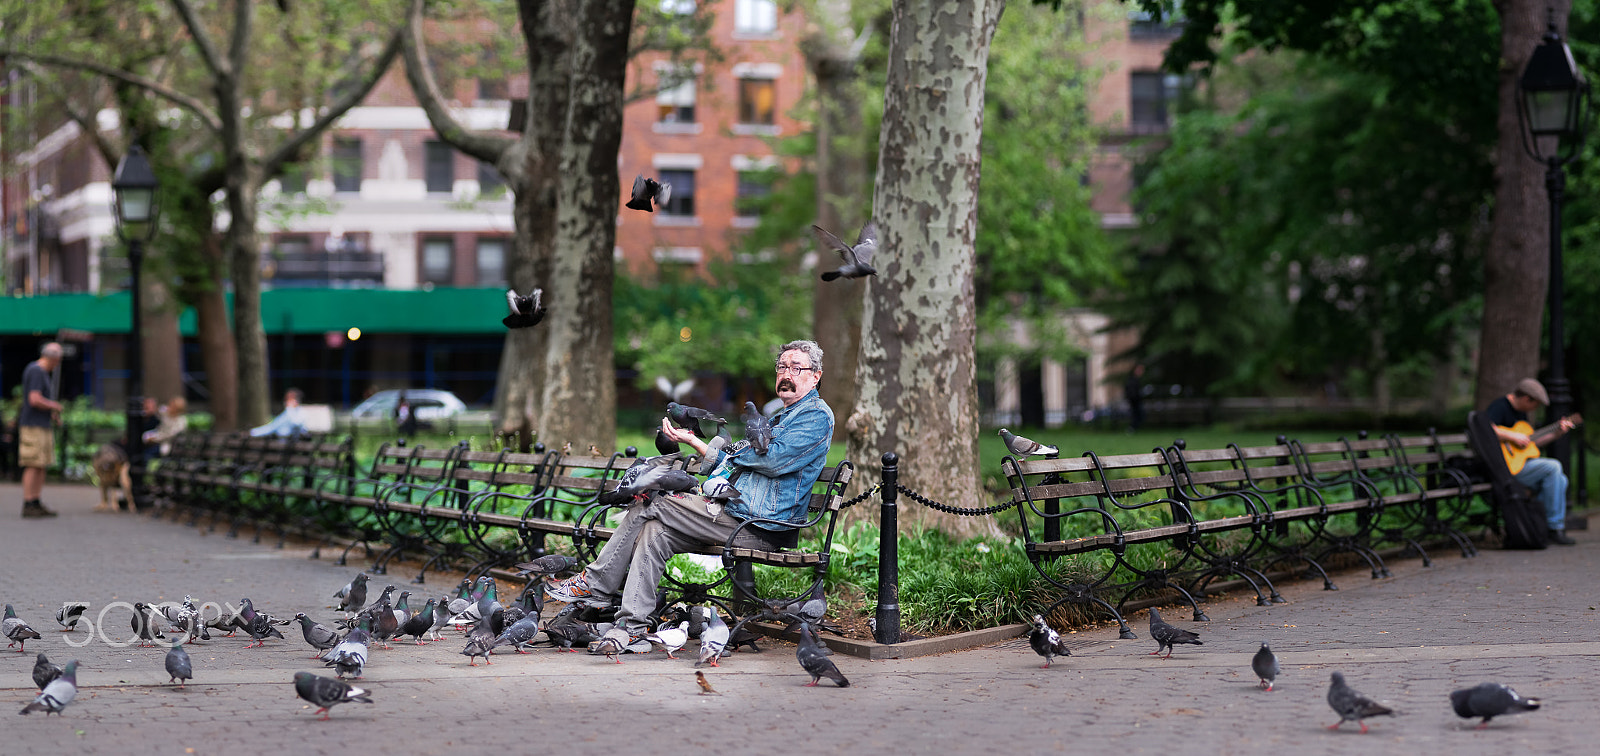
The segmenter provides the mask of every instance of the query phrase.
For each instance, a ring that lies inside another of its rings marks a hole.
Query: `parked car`
[[[393,418],[400,394],[404,393],[417,419],[424,421],[440,419],[462,414],[467,411],[466,404],[449,391],[434,389],[408,389],[403,390],[385,390],[377,392],[355,407],[350,414],[356,420],[379,418]]]

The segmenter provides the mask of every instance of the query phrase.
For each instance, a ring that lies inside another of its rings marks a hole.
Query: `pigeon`
[[[718,612],[713,609],[709,614],[707,627],[701,632],[699,658],[695,666],[699,666],[708,663],[712,666],[720,666],[717,661],[723,652],[730,636],[730,630]]]
[[[373,625],[377,625],[379,611],[392,611],[391,596],[396,589],[396,585],[387,585],[377,599],[373,601],[363,610],[350,619],[344,620],[338,623],[341,627],[350,628],[357,626],[363,618]],[[380,605],[386,605],[385,609],[380,609]]]
[[[62,632],[69,632],[73,631],[84,613],[89,608],[89,604],[85,602],[64,602],[62,608],[57,611],[56,620],[62,628]]]
[[[348,613],[355,613],[360,611],[365,605],[367,594],[367,584],[370,577],[362,571],[349,583],[333,595],[340,600],[337,610]]]
[[[1190,631],[1179,629],[1164,622],[1161,618],[1157,609],[1153,606],[1150,610],[1149,625],[1150,636],[1159,642],[1158,649],[1149,655],[1158,655],[1163,648],[1167,649],[1166,659],[1170,657],[1177,644],[1203,645],[1198,635]]]
[[[408,600],[411,592],[409,590],[401,591],[399,596],[395,601],[392,608],[393,612],[398,624],[402,625],[411,618],[412,614],[409,607]]]
[[[691,430],[696,436],[702,439],[710,439],[702,430],[700,420],[708,421],[721,425],[725,425],[727,420],[701,408],[684,405],[674,402],[669,402],[667,406],[668,417],[675,426]]]
[[[683,620],[675,627],[665,624],[658,628],[655,633],[647,635],[645,639],[651,642],[663,646],[668,659],[676,659],[674,653],[683,647],[688,642],[688,620]]]
[[[682,448],[680,443],[668,437],[663,429],[657,428],[655,438],[655,446],[658,452],[662,455],[676,454],[681,453]]]
[[[467,634],[467,644],[460,654],[469,656],[469,666],[476,666],[475,658],[480,656],[484,657],[487,665],[492,663],[489,658],[495,645],[495,641],[498,635],[491,630],[489,622],[478,622]]]
[[[653,212],[651,202],[652,198],[656,207],[664,206],[670,201],[671,189],[671,184],[644,177],[640,174],[636,176],[632,187],[630,199],[624,206],[630,209],[641,210],[647,212]]]
[[[812,226],[813,233],[818,242],[838,252],[843,264],[835,270],[826,272],[820,275],[823,281],[831,281],[841,278],[854,279],[877,274],[871,263],[871,259],[878,247],[876,225],[870,221],[863,226],[854,247],[847,245],[835,235],[819,226]]]
[[[503,645],[511,645],[520,654],[525,654],[523,647],[531,643],[541,630],[539,614],[535,613],[530,613],[510,625],[494,639],[491,649]]]
[[[156,621],[157,613],[148,605],[142,602],[136,602],[130,624],[131,628],[140,641],[140,647],[152,647],[154,639],[165,639]]]
[[[247,644],[245,648],[264,646],[265,640],[270,637],[284,638],[281,632],[272,626],[273,620],[270,616],[256,612],[249,598],[242,598],[238,617],[241,628],[253,639],[255,643]]]
[[[362,676],[368,655],[368,644],[370,640],[370,632],[363,626],[357,626],[325,656],[325,666],[334,668],[337,676],[358,679]]]
[[[688,472],[674,468],[644,463],[631,466],[619,482],[618,488],[603,494],[597,500],[600,504],[617,505],[625,504],[637,497],[648,497],[652,491],[675,492],[691,491],[699,485],[699,480]]]
[[[295,619],[301,623],[303,635],[306,642],[318,651],[312,658],[321,659],[326,652],[339,644],[340,638],[336,632],[325,626],[315,622],[302,612],[295,615]]]
[[[745,406],[745,412],[741,417],[746,429],[745,437],[750,443],[751,448],[759,455],[765,455],[773,439],[773,429],[770,422],[751,401],[746,401]]]
[[[708,607],[697,605],[687,607],[687,618],[690,623],[688,630],[691,638],[696,639],[700,638],[702,633],[709,623],[709,616],[711,611]]]
[[[0,629],[10,641],[8,648],[15,645],[21,644],[18,649],[18,653],[25,653],[25,642],[29,639],[40,639],[42,636],[24,621],[17,617],[12,605],[7,603],[4,609],[4,618],[0,622]]]
[[[399,635],[409,636],[414,639],[416,645],[426,645],[422,639],[434,626],[437,599],[430,598],[426,603],[424,608],[399,626]]]
[[[1451,704],[1456,714],[1463,718],[1482,717],[1476,729],[1484,729],[1495,716],[1511,714],[1540,709],[1541,699],[1522,697],[1514,690],[1503,684],[1484,682],[1472,688],[1453,691],[1450,695]]]
[[[1033,618],[1035,629],[1030,633],[1029,638],[1030,645],[1034,651],[1045,659],[1045,664],[1040,668],[1050,668],[1054,656],[1070,656],[1071,652],[1054,629],[1049,626],[1041,615],[1035,614]]]
[[[542,289],[534,288],[526,297],[518,295],[514,289],[506,291],[506,296],[510,314],[502,319],[502,323],[509,329],[517,329],[531,327],[541,322],[546,313],[546,309],[542,304]]]
[[[594,624],[570,619],[560,623],[553,623],[544,630],[553,643],[560,645],[563,651],[576,652],[575,645],[586,646],[600,639],[600,632]]]
[[[183,647],[184,638],[175,636],[163,662],[165,669],[170,676],[169,683],[177,683],[180,688],[185,687],[187,682],[193,678],[191,658]]]
[[[321,714],[320,721],[329,720],[329,709],[336,704],[354,701],[369,704],[373,703],[366,690],[335,679],[321,677],[308,672],[296,672],[293,679],[296,691],[299,697],[319,707],[316,713]]]
[[[805,687],[816,687],[822,677],[827,677],[839,687],[848,687],[850,683],[840,671],[831,659],[827,658],[831,653],[826,647],[817,643],[811,632],[809,624],[802,623],[800,629],[800,639],[796,652],[797,659],[806,672],[811,675],[812,681]]]
[[[398,637],[400,623],[386,597],[380,600],[372,626],[372,634],[377,639],[384,649],[389,649],[388,640]]]
[[[480,618],[489,620],[491,636],[496,636],[504,630],[504,608],[497,599],[497,588],[492,577],[485,575],[478,580],[483,589],[473,609],[467,613],[474,616],[474,621],[478,622]]]
[[[1329,704],[1342,718],[1327,729],[1337,729],[1346,721],[1355,720],[1360,726],[1363,734],[1369,730],[1362,720],[1368,717],[1384,715],[1394,715],[1395,711],[1368,698],[1347,685],[1341,672],[1333,672],[1327,698]]]
[[[704,696],[711,695],[722,695],[712,687],[702,671],[696,670],[695,674],[697,683],[701,690],[700,695]]]
[[[37,653],[36,663],[32,671],[32,678],[38,688],[42,690],[53,680],[59,677],[62,673],[62,668],[50,662],[44,652]]]
[[[579,567],[579,561],[572,557],[561,554],[549,554],[527,562],[518,564],[514,567],[519,570],[518,577],[527,577],[532,576],[536,579],[555,576],[564,573],[574,571]]]
[[[200,611],[191,596],[186,595],[181,604],[166,603],[149,607],[168,622],[168,632],[179,632],[188,640],[204,637],[209,640],[209,636],[200,620]]]
[[[431,635],[430,640],[441,640],[441,630],[448,625],[451,616],[448,605],[452,599],[447,595],[438,599],[433,611],[433,620],[429,631]]]
[[[725,424],[719,424],[716,434],[707,442],[708,452],[707,458],[713,460],[716,458],[716,454],[730,446],[732,442],[731,436]]]
[[[1054,446],[1047,446],[1022,436],[1013,434],[1004,428],[1000,428],[998,433],[1012,454],[1024,457],[1035,454],[1046,455],[1053,455],[1058,453],[1058,448]]]
[[[1260,648],[1253,657],[1251,664],[1253,672],[1260,680],[1259,686],[1271,692],[1276,677],[1280,670],[1279,663],[1268,642],[1263,641]]]
[[[77,691],[76,676],[78,661],[75,659],[68,662],[60,676],[50,682],[43,688],[34,701],[22,709],[19,713],[24,715],[37,711],[43,711],[47,715],[52,712],[59,714],[75,697]]]
[[[741,627],[731,633],[726,648],[726,653],[731,653],[743,646],[749,646],[753,653],[762,653],[762,649],[756,644],[763,636]]]
[[[450,600],[447,606],[448,611],[452,617],[459,615],[466,611],[477,600],[473,595],[473,581],[469,578],[463,578],[458,587],[456,597]]]

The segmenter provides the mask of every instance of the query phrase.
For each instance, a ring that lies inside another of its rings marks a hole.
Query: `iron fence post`
[[[881,504],[878,585],[878,597],[876,611],[875,641],[882,644],[897,644],[900,639],[900,608],[898,602],[897,504],[897,455],[891,451],[882,456],[882,481],[880,489]]]

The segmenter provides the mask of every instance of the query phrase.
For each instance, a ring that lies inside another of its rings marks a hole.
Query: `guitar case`
[[[1489,480],[1493,487],[1492,494],[1500,513],[1503,524],[1503,548],[1541,550],[1548,547],[1548,528],[1542,504],[1536,500],[1530,490],[1515,480],[1506,464],[1493,426],[1485,415],[1475,411],[1468,414],[1468,437],[1475,453],[1487,471]]]

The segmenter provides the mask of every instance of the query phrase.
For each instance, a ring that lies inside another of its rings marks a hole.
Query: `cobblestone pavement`
[[[46,637],[28,644],[59,663],[79,658],[81,693],[62,717],[0,715],[0,753],[346,753],[351,746],[407,754],[478,752],[680,753],[703,747],[706,753],[888,751],[1003,752],[1084,751],[1223,753],[1486,752],[1594,753],[1589,723],[1596,699],[1599,536],[1576,531],[1579,546],[1539,552],[1488,551],[1471,561],[1441,550],[1429,569],[1415,559],[1391,561],[1394,578],[1370,581],[1365,570],[1336,575],[1341,591],[1323,592],[1319,580],[1279,586],[1290,603],[1257,608],[1252,595],[1214,599],[1205,606],[1212,622],[1195,623],[1177,606],[1165,613],[1169,622],[1201,633],[1204,647],[1183,646],[1169,661],[1151,657],[1144,611],[1131,618],[1139,640],[1117,641],[1114,626],[1070,634],[1077,651],[1047,671],[1022,640],[932,657],[874,662],[836,657],[853,686],[809,688],[788,644],[766,643],[765,654],[739,653],[706,674],[723,696],[697,696],[690,661],[669,661],[660,653],[624,656],[625,664],[549,650],[495,656],[491,666],[468,667],[459,640],[373,651],[364,681],[376,703],[340,705],[324,723],[292,691],[293,671],[325,672],[293,625],[263,648],[244,649],[244,637],[219,638],[190,647],[197,678],[182,691],[166,684],[161,650],[108,643],[86,630],[59,633],[52,616],[63,600],[85,600],[109,637],[128,637],[131,611],[112,602],[196,600],[233,603],[248,595],[260,609],[287,617],[301,610],[326,623],[337,616],[330,594],[357,572],[293,547],[282,550],[143,516],[91,513],[96,494],[90,487],[49,486],[45,502],[63,513],[55,520],[20,520],[20,488],[1,484],[0,595]],[[1502,681],[1546,702],[1543,710],[1498,720],[1481,732],[1449,711],[1447,692],[1487,680]],[[1355,688],[1392,704],[1401,716],[1372,720],[1369,735],[1323,729],[1336,718],[1324,702],[1328,675],[1341,670]],[[0,694],[19,710],[34,694],[28,675],[35,655],[0,651]],[[1262,640],[1271,640],[1285,668],[1273,693],[1255,688],[1248,660]],[[453,577],[411,587],[398,571],[372,580],[437,596],[449,590]]]

